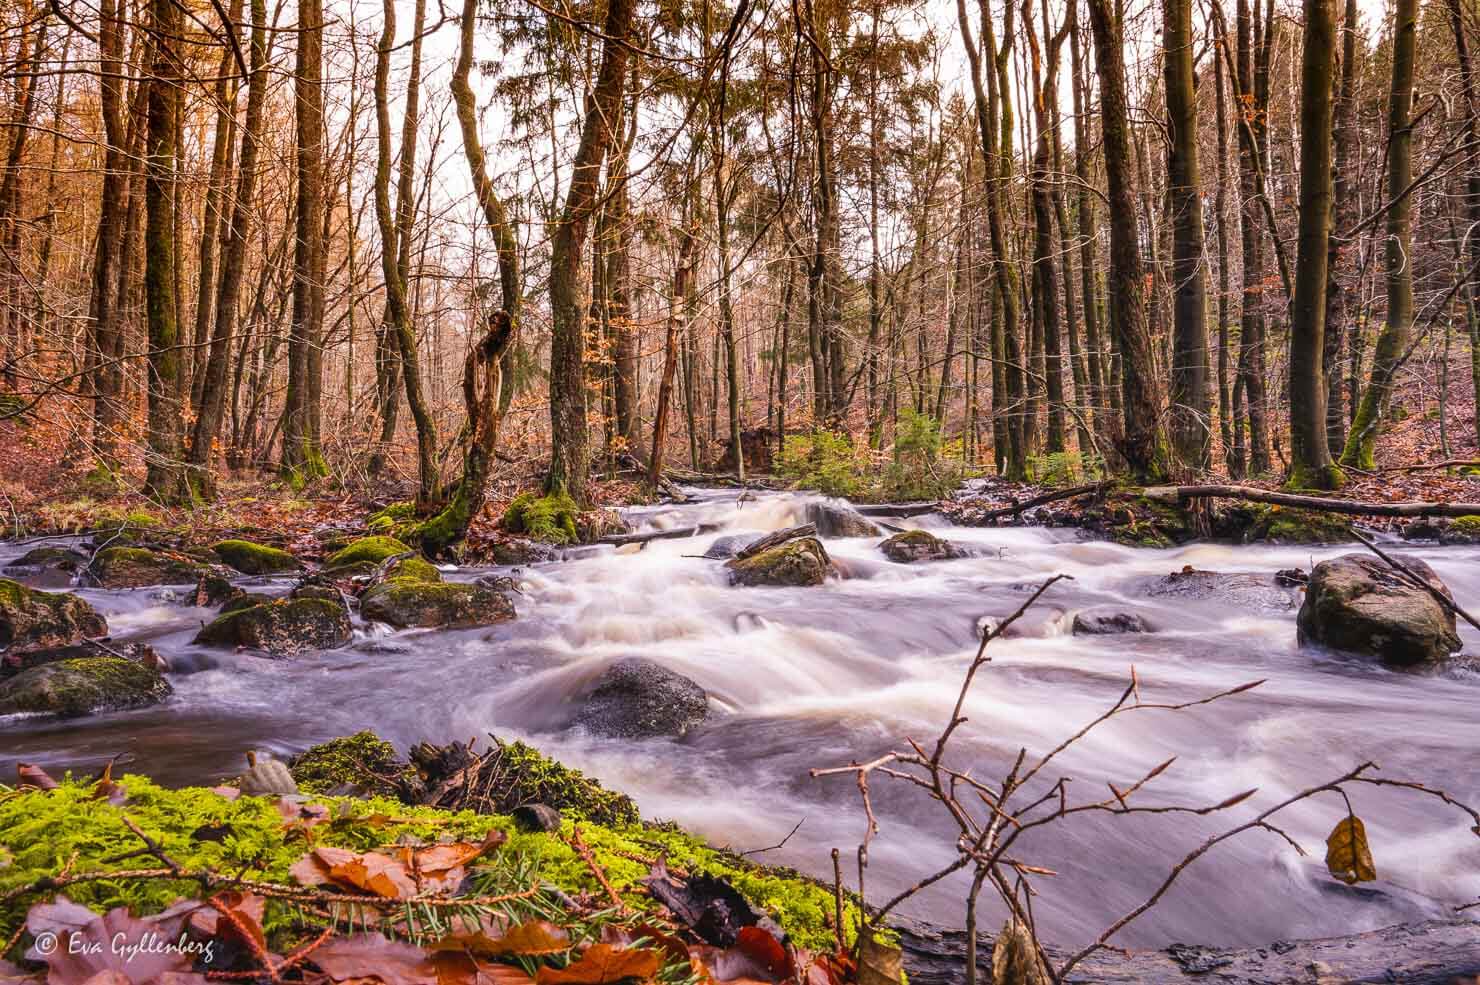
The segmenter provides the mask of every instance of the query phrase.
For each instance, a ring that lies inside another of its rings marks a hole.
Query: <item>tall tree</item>
[[[561,215],[554,233],[549,284],[552,325],[550,373],[551,462],[545,485],[549,493],[565,492],[580,505],[586,503],[590,464],[586,414],[584,331],[586,307],[582,299],[581,271],[586,236],[599,193],[602,164],[613,139],[613,124],[618,118],[627,71],[628,47],[636,0],[609,0],[602,32],[601,62],[584,116],[581,134]]]
[[[1384,265],[1387,287],[1387,316],[1374,351],[1371,373],[1341,457],[1341,465],[1368,470],[1373,469],[1377,432],[1407,346],[1413,320],[1412,203],[1412,111],[1417,41],[1418,0],[1395,0],[1391,87],[1388,108],[1386,239]]]

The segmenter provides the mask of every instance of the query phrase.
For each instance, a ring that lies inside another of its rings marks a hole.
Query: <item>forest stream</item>
[[[566,559],[516,570],[518,619],[486,630],[397,632],[357,621],[351,646],[278,661],[189,643],[211,611],[183,606],[157,590],[77,589],[106,617],[115,641],[148,641],[171,660],[174,697],[158,707],[79,720],[13,719],[0,724],[0,770],[13,775],[15,761],[91,769],[120,751],[162,783],[209,783],[240,772],[248,748],[288,755],[327,738],[370,727],[402,749],[416,741],[515,736],[633,796],[647,818],[669,818],[716,843],[746,851],[786,843],[757,857],[831,879],[834,846],[850,861],[866,825],[852,777],[809,778],[808,769],[865,760],[914,740],[931,743],[947,720],[984,618],[1009,616],[1046,577],[1067,574],[990,653],[952,743],[952,757],[982,777],[1001,777],[1022,747],[1040,755],[1096,717],[1123,692],[1134,664],[1144,700],[1177,704],[1263,677],[1258,689],[1179,713],[1147,709],[1116,718],[1067,751],[1050,780],[1072,776],[1071,797],[1097,798],[1177,756],[1147,794],[1148,802],[1211,804],[1253,786],[1259,793],[1223,816],[1089,816],[1040,829],[1015,854],[1059,873],[1040,882],[1035,914],[1045,938],[1065,946],[1090,939],[1154,890],[1172,864],[1208,836],[1369,759],[1387,776],[1440,786],[1462,801],[1480,801],[1480,671],[1460,657],[1443,673],[1410,673],[1295,645],[1299,589],[1278,586],[1273,573],[1362,548],[1192,545],[1162,551],[1116,546],[1067,529],[950,527],[937,515],[889,522],[930,529],[978,552],[966,559],[903,566],[884,559],[875,537],[825,540],[844,576],[810,588],[730,588],[721,562],[699,557],[719,535],[768,532],[800,523],[812,495],[694,491],[691,503],[626,510],[636,531],[705,527],[703,535],[653,540],[635,554],[604,546],[571,548]],[[1282,827],[1309,855],[1264,832],[1245,833],[1197,862],[1160,904],[1116,940],[1145,948],[1180,940],[1227,946],[1350,933],[1443,915],[1480,894],[1480,849],[1462,814],[1403,791],[1358,788],[1352,798],[1372,843],[1380,880],[1352,889],[1332,880],[1322,861],[1325,837],[1344,810],[1338,797],[1317,798],[1286,811]],[[698,682],[710,693],[710,718],[678,741],[597,739],[569,726],[578,699],[615,659],[646,656]],[[879,777],[873,782],[881,829],[870,851],[867,894],[876,903],[952,858],[952,826],[942,808]],[[1480,547],[1392,547],[1430,562],[1461,603],[1480,608]],[[1072,634],[1073,614],[1091,608],[1139,612],[1155,632],[1100,636]],[[965,881],[944,881],[905,907],[910,916],[959,927]],[[1228,574],[1209,592],[1171,588],[1165,576],[1186,566]],[[292,579],[242,579],[256,591],[286,592]],[[1480,633],[1459,623],[1468,653],[1480,652]],[[445,571],[449,580],[471,580],[489,569]],[[26,548],[0,545],[0,565]]]

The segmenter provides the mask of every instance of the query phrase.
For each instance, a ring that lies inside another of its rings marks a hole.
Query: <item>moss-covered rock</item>
[[[391,564],[386,573],[387,580],[398,579],[406,579],[422,582],[439,582],[443,580],[440,571],[432,564],[419,556],[413,556],[400,559]]]
[[[902,563],[956,559],[969,556],[969,552],[958,545],[937,537],[924,530],[909,530],[891,536],[879,545],[880,550],[893,562]]]
[[[1196,528],[1189,513],[1178,505],[1142,495],[1117,494],[1109,498],[1102,508],[1102,515],[1106,521],[1104,529],[1112,541],[1128,546],[1159,548],[1167,548],[1187,542],[1196,536]]]
[[[416,518],[415,503],[404,501],[390,504],[367,517],[366,527],[372,534],[400,538],[415,525]]]
[[[577,521],[580,512],[574,501],[564,492],[539,497],[533,493],[525,493],[516,497],[507,508],[502,519],[503,529],[509,533],[520,534],[551,544],[566,544],[579,542],[580,536]]]
[[[1480,544],[1480,516],[1472,515],[1457,517],[1444,527],[1439,534],[1440,542],[1447,545],[1469,545]]]
[[[84,641],[64,646],[44,649],[19,651],[12,649],[0,653],[0,679],[8,678],[28,669],[65,660],[121,656],[132,661],[162,672],[167,669],[168,663],[153,647],[146,643],[107,643]]]
[[[89,603],[74,594],[47,592],[29,588],[11,579],[0,579],[0,648],[18,651],[63,646],[77,643],[88,637],[104,636],[107,632],[106,620]]]
[[[18,578],[22,578],[51,587],[65,587],[71,583],[74,575],[86,567],[88,558],[80,552],[69,548],[47,547],[34,548],[4,566],[4,570],[7,575]]]
[[[792,540],[749,557],[733,559],[726,563],[732,584],[744,586],[785,586],[796,587],[822,585],[832,568],[831,560],[820,541],[811,536]]]
[[[323,570],[337,575],[349,569],[368,569],[372,571],[385,560],[399,554],[412,553],[414,549],[396,538],[384,536],[372,536],[358,539],[339,550],[326,559]]]
[[[285,826],[275,797],[241,797],[231,801],[205,788],[165,789],[142,775],[115,776],[128,795],[123,808],[95,797],[91,781],[67,779],[56,789],[0,798],[0,855],[10,863],[0,867],[0,896],[55,875],[70,861],[72,871],[91,873],[137,869],[139,838],[124,822],[125,816],[185,869],[212,871],[251,880],[292,885],[289,869],[308,852],[300,830]],[[473,866],[471,877],[491,892],[520,892],[532,879],[572,896],[598,897],[606,891],[569,840],[574,822],[568,818],[558,833],[523,832],[508,817],[409,806],[387,798],[359,800],[318,796],[311,802],[324,804],[335,821],[315,826],[313,843],[362,851],[403,844],[453,840],[480,841],[494,828],[508,834],[508,842]],[[630,905],[645,911],[659,905],[637,889],[655,857],[665,858],[670,869],[725,879],[752,906],[772,917],[799,947],[831,949],[834,898],[830,889],[786,870],[768,869],[673,828],[581,819],[581,834],[604,878]],[[67,898],[100,912],[125,905],[141,916],[160,912],[183,896],[198,897],[201,884],[190,880],[104,878],[79,881],[66,888]],[[263,922],[271,948],[284,952],[303,940],[303,910],[287,901],[269,900]],[[20,925],[29,906],[43,896],[24,894],[0,904],[0,939],[7,939]],[[844,897],[844,924],[850,939],[859,917],[853,899]],[[203,828],[227,832],[220,840],[194,837]],[[558,908],[559,898],[541,899]]]
[[[490,542],[486,548],[490,560],[496,565],[518,566],[555,561],[559,556],[558,551],[549,544],[522,537],[501,537]]]
[[[244,540],[230,539],[217,542],[211,549],[226,564],[237,571],[252,575],[271,574],[296,571],[302,566],[289,552]]]
[[[371,587],[360,599],[361,614],[366,618],[403,628],[468,628],[490,625],[515,618],[514,605],[504,594],[478,585],[419,580],[412,578],[395,578]]]
[[[373,732],[366,730],[349,736],[339,737],[311,747],[288,761],[288,765],[292,778],[305,793],[321,793],[355,788],[356,792],[376,796],[396,797],[403,789],[396,781],[412,782],[415,776],[414,770],[397,756],[394,747]]]
[[[0,683],[0,714],[33,713],[51,714],[63,717],[77,717],[92,713],[141,707],[157,703],[173,693],[170,684],[155,670],[123,658],[106,656],[56,661],[27,669]]]
[[[625,794],[604,788],[598,780],[548,757],[535,748],[519,741],[507,742],[495,739],[498,749],[497,767],[500,771],[500,782],[497,786],[497,798],[500,812],[509,811],[522,804],[537,803],[548,805],[568,816],[607,826],[636,824],[641,820],[636,804]]]
[[[197,644],[248,647],[276,655],[287,655],[310,649],[331,649],[348,643],[351,637],[350,615],[339,601],[320,598],[287,598],[279,599],[225,613],[202,628],[193,641]]]
[[[91,571],[100,586],[111,589],[146,587],[150,586],[196,584],[201,576],[212,572],[211,566],[185,555],[170,551],[124,546],[113,546],[100,551],[93,559]]]
[[[1251,518],[1243,523],[1242,541],[1246,543],[1299,544],[1341,543],[1354,540],[1350,519],[1343,515],[1314,510],[1283,507],[1275,504],[1245,507]]]

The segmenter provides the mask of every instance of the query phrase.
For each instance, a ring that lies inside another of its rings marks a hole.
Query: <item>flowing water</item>
[[[159,707],[65,723],[36,719],[0,721],[0,769],[13,776],[13,760],[91,769],[116,752],[134,752],[137,768],[167,782],[208,782],[240,772],[248,747],[289,754],[320,740],[370,727],[398,745],[485,735],[516,736],[634,796],[646,817],[667,818],[737,851],[776,845],[801,821],[786,845],[759,857],[831,878],[831,847],[850,861],[866,824],[850,777],[809,778],[808,768],[840,765],[933,739],[948,717],[984,617],[1008,616],[1045,577],[1068,574],[1023,621],[1021,634],[996,641],[964,709],[969,720],[952,739],[952,759],[983,777],[1000,777],[1021,750],[1042,755],[1118,698],[1134,665],[1144,701],[1176,704],[1262,677],[1257,690],[1183,712],[1143,710],[1114,719],[1068,750],[1048,777],[1072,776],[1071,799],[1100,799],[1173,755],[1178,759],[1143,795],[1144,803],[1212,803],[1254,786],[1254,798],[1218,817],[1085,815],[1025,837],[1015,856],[1059,873],[1037,879],[1036,917],[1050,941],[1083,942],[1152,892],[1173,862],[1213,833],[1370,758],[1390,777],[1425,781],[1471,803],[1480,802],[1480,673],[1462,669],[1420,676],[1295,646],[1296,591],[1274,587],[1271,574],[1354,549],[1192,545],[1170,550],[1125,549],[1066,530],[948,528],[938,516],[909,520],[981,551],[971,559],[905,566],[887,562],[872,539],[833,539],[825,545],[849,576],[814,588],[729,588],[721,563],[697,558],[717,535],[774,530],[800,522],[811,496],[699,492],[694,503],[628,511],[638,530],[717,525],[713,534],[653,541],[635,555],[598,547],[519,572],[518,620],[486,630],[399,632],[359,625],[351,647],[281,661],[191,646],[188,640],[211,612],[160,600],[158,590],[79,591],[106,615],[115,639],[149,641],[174,662],[175,697]],[[1463,815],[1401,790],[1354,789],[1382,879],[1351,890],[1325,874],[1323,840],[1345,808],[1329,794],[1285,812],[1280,826],[1310,853],[1304,855],[1270,833],[1247,832],[1194,863],[1160,904],[1117,939],[1135,947],[1180,940],[1227,945],[1349,933],[1437,915],[1480,894],[1480,846]],[[711,694],[711,719],[681,740],[621,741],[591,737],[566,727],[583,692],[612,661],[640,654],[696,680]],[[874,781],[880,824],[866,876],[875,903],[950,860],[954,831],[942,808],[879,777]],[[1401,548],[1427,560],[1461,600],[1480,608],[1480,548]],[[1072,636],[1072,614],[1094,605],[1137,610],[1160,631],[1146,635]],[[965,881],[947,880],[910,903],[906,913],[959,927]],[[1206,597],[1165,593],[1161,579],[1184,566],[1249,575]],[[1480,635],[1460,624],[1469,652],[1480,652]],[[23,549],[2,546],[0,562]]]

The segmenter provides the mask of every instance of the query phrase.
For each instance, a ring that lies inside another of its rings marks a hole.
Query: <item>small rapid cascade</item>
[[[1067,574],[993,651],[969,698],[951,755],[979,777],[1001,777],[1021,749],[1041,755],[1101,713],[1123,690],[1134,665],[1146,701],[1180,703],[1263,677],[1264,686],[1224,702],[1180,712],[1144,710],[1118,718],[1073,747],[1046,782],[1072,776],[1071,798],[1095,799],[1175,755],[1178,761],[1145,792],[1146,803],[1212,803],[1252,786],[1260,792],[1226,817],[1088,815],[1026,836],[1015,856],[1060,872],[1038,882],[1037,919],[1051,942],[1085,942],[1152,892],[1170,865],[1213,833],[1370,758],[1387,777],[1425,781],[1471,803],[1480,801],[1480,674],[1462,668],[1423,676],[1295,646],[1296,590],[1275,586],[1272,574],[1360,548],[1194,545],[1168,550],[1127,549],[1059,528],[955,528],[938,516],[887,521],[898,528],[923,527],[975,551],[964,559],[902,565],[884,558],[877,537],[824,539],[846,577],[808,588],[732,588],[722,562],[701,557],[719,536],[764,534],[806,522],[814,494],[695,491],[692,503],[627,509],[635,531],[703,531],[649,542],[638,552],[583,548],[568,560],[515,569],[517,620],[486,629],[400,632],[358,622],[350,647],[277,660],[190,645],[208,611],[159,599],[157,589],[79,591],[106,615],[116,639],[148,641],[172,661],[175,698],[155,708],[66,722],[31,719],[0,722],[0,771],[11,774],[14,760],[88,768],[119,752],[134,752],[137,768],[167,782],[209,782],[239,772],[246,748],[288,754],[323,739],[370,727],[400,746],[484,735],[516,736],[634,796],[647,818],[667,818],[738,851],[774,845],[804,821],[783,847],[760,857],[831,879],[831,848],[851,857],[866,824],[850,777],[811,779],[807,770],[871,758],[913,739],[931,743],[946,721],[984,620],[1005,618],[1048,576]],[[1269,834],[1246,833],[1195,863],[1161,904],[1118,940],[1128,946],[1159,946],[1173,940],[1232,945],[1351,933],[1437,915],[1480,894],[1480,845],[1459,816],[1397,791],[1357,790],[1353,802],[1366,823],[1382,880],[1351,890],[1332,881],[1321,862],[1324,838],[1343,810],[1338,798],[1316,799],[1287,813],[1282,827],[1311,853],[1307,858]],[[695,681],[710,694],[710,718],[681,739],[615,740],[569,727],[583,697],[606,668],[630,656],[646,658]],[[944,811],[916,792],[875,781],[880,830],[870,852],[869,897],[878,902],[950,859],[953,834]],[[1429,562],[1459,598],[1480,607],[1480,548],[1402,548]],[[1100,636],[1073,635],[1074,614],[1089,610],[1135,611],[1156,632]],[[910,915],[960,925],[964,882],[949,880],[912,902]],[[1210,593],[1167,591],[1164,576],[1187,565],[1235,576]],[[251,591],[284,592],[290,579],[249,579]],[[1480,654],[1480,634],[1461,624],[1467,652]],[[486,572],[465,568],[447,577],[467,581]],[[25,548],[0,544],[1,563]]]

